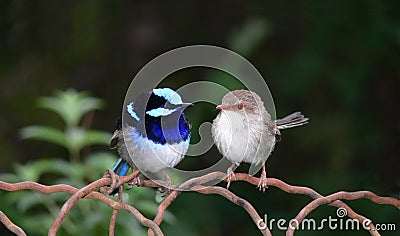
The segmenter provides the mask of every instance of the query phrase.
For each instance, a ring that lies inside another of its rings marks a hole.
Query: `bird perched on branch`
[[[190,130],[190,126],[183,113],[184,109],[192,103],[183,103],[179,94],[170,88],[157,88],[150,91],[143,93],[125,107],[123,111],[126,115],[124,121],[127,125],[123,127],[121,117],[117,122],[117,127],[112,137],[110,144],[110,148],[117,148],[120,158],[114,166],[113,170],[117,175],[122,176],[126,175],[130,167],[136,166],[143,172],[155,173],[162,171],[170,188],[171,184],[170,179],[163,171],[166,168],[175,166],[182,160],[188,149],[191,135]],[[130,157],[129,153],[133,154]],[[112,193],[117,193],[117,190]]]
[[[267,186],[266,179],[265,163],[268,157],[273,150],[276,142],[280,140],[280,129],[284,129],[303,125],[308,123],[308,118],[305,118],[300,112],[296,112],[281,119],[273,121],[270,115],[266,109],[262,100],[256,93],[246,90],[237,90],[227,93],[222,100],[222,104],[215,107],[221,111],[213,121],[212,130],[212,134],[215,143],[220,152],[229,160],[234,164],[228,168],[227,175],[227,188],[229,188],[231,180],[234,176],[233,167],[237,166],[242,162],[250,163],[256,166],[262,165],[262,172],[258,186],[260,190],[265,191]]]

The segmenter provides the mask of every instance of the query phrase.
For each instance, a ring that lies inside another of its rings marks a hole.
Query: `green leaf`
[[[66,130],[65,135],[66,143],[69,148],[75,150],[80,150],[84,147],[90,145],[97,144],[106,145],[108,144],[110,139],[111,139],[111,134],[106,132],[89,130],[86,130],[82,128],[78,127],[73,127]]]
[[[44,204],[43,203],[43,201],[38,194],[34,193],[29,195],[28,194],[22,195],[17,204],[17,209],[24,213],[25,212],[30,208],[36,205]]]
[[[21,180],[18,176],[13,173],[0,173],[0,180],[6,182],[11,183],[15,183],[21,181]]]
[[[65,137],[63,132],[55,128],[50,127],[46,126],[34,125],[36,126],[29,126],[22,129],[21,128],[20,134],[22,138],[27,139],[33,139],[50,142],[51,143],[57,144],[61,146],[66,148],[66,142]]]
[[[101,131],[100,131],[91,130],[86,132],[86,145],[96,144],[107,145],[108,145],[110,141],[112,136],[110,133]]]
[[[66,91],[57,91],[54,97],[43,97],[38,100],[38,106],[42,108],[47,109],[56,113],[61,117],[68,126],[77,126],[82,118],[84,114],[92,110],[99,109],[103,107],[103,103],[101,99],[90,97],[87,92],[78,92],[73,89],[70,89]]]
[[[83,164],[86,170],[89,171],[97,171],[95,172],[103,171],[107,169],[111,169],[111,168],[115,163],[117,160],[117,156],[115,155],[111,152],[97,152],[95,153],[89,154],[86,158]]]
[[[76,169],[72,164],[63,160],[54,158],[55,159],[48,159],[36,160],[35,162],[29,163],[25,165],[16,165],[15,171],[20,179],[34,181],[38,181],[41,175],[45,173],[51,173],[58,174],[66,176],[70,176],[72,172]]]
[[[150,215],[153,216],[156,214],[158,205],[155,201],[148,200],[142,199],[139,202],[137,201],[133,204],[139,211],[146,215]]]
[[[103,174],[105,170],[110,169],[111,169],[117,160],[117,157],[111,152],[98,152],[90,154],[84,159],[83,167],[84,167],[83,173],[84,172],[85,174],[85,178],[90,181],[93,181],[99,178]]]
[[[78,150],[78,151],[82,148],[84,147],[85,137],[85,132],[87,132],[83,129],[78,127],[72,127],[74,128],[70,128],[65,131],[65,134],[67,146],[69,149]]]

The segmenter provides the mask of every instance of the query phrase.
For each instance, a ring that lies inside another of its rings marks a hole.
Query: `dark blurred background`
[[[267,163],[268,174],[292,184],[311,187],[325,195],[342,190],[348,191],[369,190],[381,195],[398,197],[400,190],[400,158],[397,150],[400,146],[400,92],[400,5],[398,1],[277,1],[183,2],[177,3],[148,1],[0,1],[0,111],[0,172],[12,172],[15,163],[25,164],[39,158],[66,155],[64,150],[42,142],[21,140],[17,132],[24,126],[43,123],[57,126],[60,122],[59,118],[37,108],[35,102],[38,97],[52,95],[55,90],[73,89],[90,91],[92,95],[103,99],[107,106],[96,113],[92,126],[99,130],[113,132],[115,120],[121,110],[125,93],[135,74],[149,61],[162,53],[178,47],[197,44],[210,44],[234,50],[247,58],[263,75],[273,95],[278,117],[299,110],[311,118],[309,126],[283,131],[283,137]],[[217,196],[208,196],[185,192],[174,202],[170,210],[176,221],[161,224],[166,235],[244,235],[258,235],[258,230],[243,209]],[[308,197],[288,194],[271,187],[263,194],[254,187],[244,183],[233,183],[231,190],[252,203],[261,215],[268,214],[268,218],[293,218],[302,207],[310,201]],[[397,223],[397,233],[385,231],[384,235],[398,234],[400,226],[400,213],[394,207],[377,205],[367,200],[349,202],[355,211],[381,223]],[[173,88],[184,83],[205,79],[210,72],[206,69],[189,69],[178,73],[168,80],[168,85]],[[367,235],[366,231],[342,232],[325,230],[312,232],[299,231],[299,235],[341,234],[352,235]],[[319,208],[309,217],[321,218],[335,215],[336,209],[327,206]],[[210,113],[205,110],[196,114],[194,122],[211,121],[218,112]],[[134,221],[129,215],[119,216],[118,221]],[[219,158],[215,147],[209,154]],[[238,170],[246,171],[249,166],[245,165]],[[96,147],[108,152],[107,146]],[[275,227],[273,233],[282,235]],[[2,191],[0,197],[9,193]],[[111,213],[103,217],[109,219]]]

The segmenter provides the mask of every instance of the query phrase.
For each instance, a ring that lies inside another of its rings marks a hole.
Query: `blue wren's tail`
[[[127,173],[130,167],[128,163],[126,161],[121,158],[120,157],[112,169],[114,172],[115,173],[120,176],[125,176]],[[114,190],[110,195],[114,195],[118,193],[118,188]]]
[[[130,166],[129,165],[126,161],[121,158],[120,157],[112,169],[114,172],[115,173],[120,176],[124,176],[126,175],[128,171]]]

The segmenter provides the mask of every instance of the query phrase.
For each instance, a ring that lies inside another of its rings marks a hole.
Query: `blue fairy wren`
[[[220,153],[233,163],[228,169],[227,174],[227,188],[229,188],[231,180],[235,177],[232,168],[242,162],[250,163],[256,166],[262,164],[262,173],[257,187],[264,192],[267,187],[266,178],[265,163],[270,154],[273,150],[276,142],[280,140],[280,130],[303,125],[308,123],[308,118],[305,118],[299,111],[280,119],[273,121],[270,115],[266,109],[262,100],[256,93],[246,90],[236,90],[228,93],[222,98],[222,104],[215,107],[221,111],[215,119],[212,126],[212,135],[215,143]]]
[[[113,168],[114,173],[120,176],[126,175],[129,169],[136,165],[143,172],[157,173],[161,171],[166,179],[168,187],[172,186],[169,178],[162,170],[176,166],[184,157],[188,149],[191,135],[190,129],[190,125],[183,112],[186,107],[193,104],[189,103],[183,103],[179,94],[170,88],[157,88],[140,95],[126,106],[123,111],[126,115],[124,117],[124,121],[127,125],[123,127],[121,117],[117,122],[117,127],[110,142],[110,148],[117,148],[120,157]],[[132,157],[128,154],[131,153]]]

